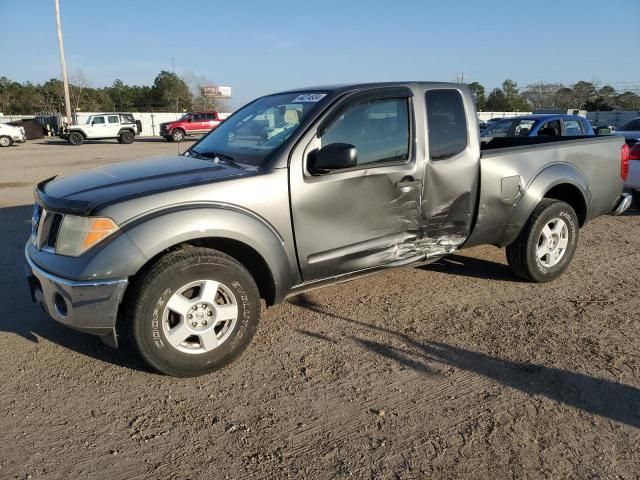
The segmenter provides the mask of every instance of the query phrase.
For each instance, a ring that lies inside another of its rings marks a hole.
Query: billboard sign
[[[227,86],[203,86],[203,92],[204,96],[210,98],[217,98],[221,97],[223,98],[227,98],[231,97],[231,87]]]

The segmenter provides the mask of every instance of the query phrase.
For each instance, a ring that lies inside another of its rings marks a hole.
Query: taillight
[[[640,160],[640,143],[636,143],[630,150],[629,155],[629,160]]]
[[[626,143],[621,146],[621,162],[620,166],[621,170],[621,176],[624,182],[626,181],[628,176],[629,170],[630,151],[629,147]]]

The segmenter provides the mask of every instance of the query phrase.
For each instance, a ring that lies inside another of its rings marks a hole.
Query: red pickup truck
[[[175,121],[162,123],[160,125],[160,135],[168,141],[182,141],[187,136],[207,133],[215,128],[220,124],[222,120],[217,112],[213,111],[204,111],[202,112],[195,112],[185,113],[182,117]]]

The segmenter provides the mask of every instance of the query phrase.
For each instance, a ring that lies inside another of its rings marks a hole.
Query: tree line
[[[618,91],[610,85],[601,86],[593,82],[580,81],[570,86],[559,83],[549,83],[539,82],[528,85],[521,90],[515,81],[508,79],[502,83],[501,88],[496,88],[487,94],[484,86],[477,82],[467,84],[474,94],[478,110],[485,111],[517,111],[582,109],[592,111],[630,110],[640,110],[640,96],[632,91]]]
[[[70,75],[69,83],[71,108],[73,112],[80,111],[138,111],[142,112],[163,111],[219,110],[224,111],[228,108],[224,100],[207,98],[204,94],[204,87],[213,83],[205,77],[189,73],[181,77],[174,73],[162,70],[155,78],[152,86],[127,85],[121,79],[116,79],[111,86],[100,88],[93,88],[84,74],[80,71]],[[39,84],[28,82],[21,83],[13,81],[4,76],[0,76],[0,112],[6,114],[26,114],[53,115],[64,114],[64,92],[62,80],[53,78]]]
[[[160,71],[151,86],[128,85],[118,78],[109,87],[93,88],[81,70],[70,75],[70,102],[73,111],[171,111],[210,110],[227,111],[228,107],[223,100],[206,98],[203,87],[214,84],[205,77],[189,73],[181,76],[167,71]],[[478,110],[485,111],[525,111],[549,109],[563,110],[568,109],[584,109],[592,111],[629,110],[640,110],[640,96],[632,91],[618,91],[610,85],[601,86],[592,82],[581,81],[569,86],[558,83],[537,82],[520,89],[515,81],[507,78],[500,88],[496,88],[487,93],[485,87],[476,81],[468,84],[474,94]],[[7,114],[59,114],[64,111],[64,98],[62,81],[53,78],[41,84],[35,84],[31,82],[19,83],[2,76],[0,80],[0,112]]]

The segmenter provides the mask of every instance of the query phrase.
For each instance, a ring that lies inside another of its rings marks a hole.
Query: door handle
[[[410,176],[407,176],[395,184],[395,187],[401,191],[401,192],[406,193],[410,191],[414,188],[422,185],[422,182],[419,180],[417,180]]]

